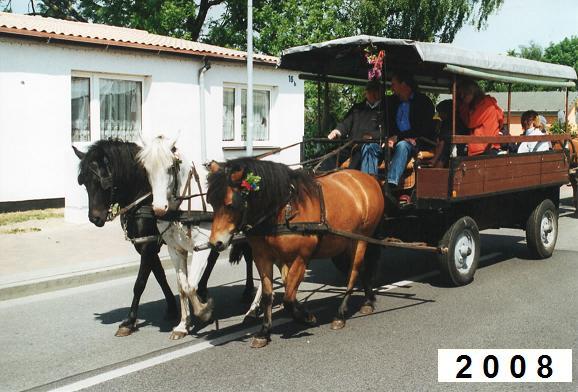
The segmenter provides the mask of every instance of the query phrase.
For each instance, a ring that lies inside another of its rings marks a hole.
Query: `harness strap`
[[[206,203],[204,198],[204,194],[201,187],[199,175],[194,162],[193,160],[192,165],[192,169],[195,180],[199,191],[199,195],[201,196],[202,205],[203,207],[203,211],[207,211],[207,208]]]

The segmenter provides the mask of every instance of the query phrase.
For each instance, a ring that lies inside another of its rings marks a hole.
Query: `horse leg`
[[[289,269],[285,279],[285,293],[283,302],[285,310],[291,315],[295,321],[308,325],[315,325],[317,320],[314,315],[306,311],[303,305],[297,301],[296,297],[299,285],[303,281],[306,269],[306,265],[303,258],[299,257],[294,260]]]
[[[363,241],[358,241],[353,252],[353,256],[352,267],[349,276],[347,288],[344,297],[340,306],[339,306],[337,315],[332,322],[331,327],[332,330],[337,330],[342,329],[345,325],[345,318],[347,311],[347,303],[353,291],[359,272],[360,268],[363,263],[364,256],[367,245],[367,243]]]
[[[250,343],[250,348],[261,348],[267,345],[270,340],[270,335],[272,327],[272,317],[273,283],[273,264],[263,255],[259,255],[255,257],[255,263],[261,279],[262,290],[261,307],[264,313],[263,318],[263,323],[260,331],[254,335]]]
[[[208,291],[207,287],[209,278],[220,254],[215,250],[211,250],[208,257],[207,265],[201,278],[198,285],[197,292],[198,296],[204,301],[207,302]]]
[[[373,288],[373,278],[375,269],[380,253],[380,248],[376,245],[368,244],[366,250],[363,264],[361,267],[361,277],[365,295],[365,301],[360,310],[360,313],[366,315],[373,313],[375,307],[376,297]]]
[[[253,270],[253,257],[252,250],[249,244],[243,244],[244,248],[243,253],[246,264],[246,279],[245,288],[243,292],[242,297],[243,302],[248,302],[250,301],[254,291]]]
[[[204,304],[197,294],[197,289],[199,281],[207,265],[208,258],[200,257],[200,259],[196,261],[197,252],[193,252],[192,255],[191,263],[186,265],[186,285],[185,291],[186,291],[193,308],[194,315],[203,322],[206,322],[210,320],[212,316],[213,302],[211,298]],[[186,261],[186,251],[185,253],[185,263]]]
[[[158,283],[164,294],[167,305],[167,310],[165,314],[165,320],[173,320],[178,317],[178,313],[174,295],[167,281],[166,275],[158,254],[152,254],[149,262],[151,265],[152,271]]]
[[[141,256],[141,261],[135,283],[133,289],[133,299],[129,313],[127,318],[120,324],[115,336],[120,337],[125,337],[130,335],[137,330],[137,315],[139,303],[151,270],[150,264],[145,261],[144,256]]]
[[[250,319],[256,319],[257,317],[259,304],[261,300],[262,296],[262,284],[260,283],[257,289],[257,291],[253,300],[248,310],[245,314],[243,322],[247,322]]]
[[[170,340],[178,340],[188,335],[189,331],[190,318],[188,298],[186,290],[187,283],[186,276],[186,252],[179,251],[173,247],[169,246],[167,247],[177,275],[177,281],[181,311],[181,316],[179,324],[174,328],[170,336]]]

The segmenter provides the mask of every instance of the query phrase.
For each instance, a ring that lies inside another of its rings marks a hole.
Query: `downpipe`
[[[200,108],[200,123],[201,145],[201,162],[203,163],[207,162],[207,155],[206,132],[205,97],[205,74],[211,67],[211,65],[206,57],[202,60],[204,61],[203,67],[199,70],[198,74],[199,86]]]

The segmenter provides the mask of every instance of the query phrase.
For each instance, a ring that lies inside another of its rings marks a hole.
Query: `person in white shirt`
[[[524,136],[537,136],[544,135],[543,131],[539,127],[540,122],[539,115],[536,111],[532,110],[524,112],[521,116],[521,124],[524,131]],[[517,152],[520,153],[536,152],[543,151],[547,151],[551,149],[551,143],[546,141],[542,142],[522,142],[519,146]]]

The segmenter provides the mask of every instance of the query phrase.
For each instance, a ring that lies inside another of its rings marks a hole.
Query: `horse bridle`
[[[101,187],[104,191],[110,190],[109,208],[107,214],[107,221],[111,221],[115,219],[118,214],[115,211],[114,205],[118,202],[115,201],[115,194],[117,189],[114,185],[114,179],[112,171],[110,168],[108,157],[104,156],[103,160],[106,173],[103,176],[101,173],[101,167],[98,162],[94,161],[97,165],[98,170],[94,170],[90,165],[88,166],[90,171],[95,175],[98,180]]]

